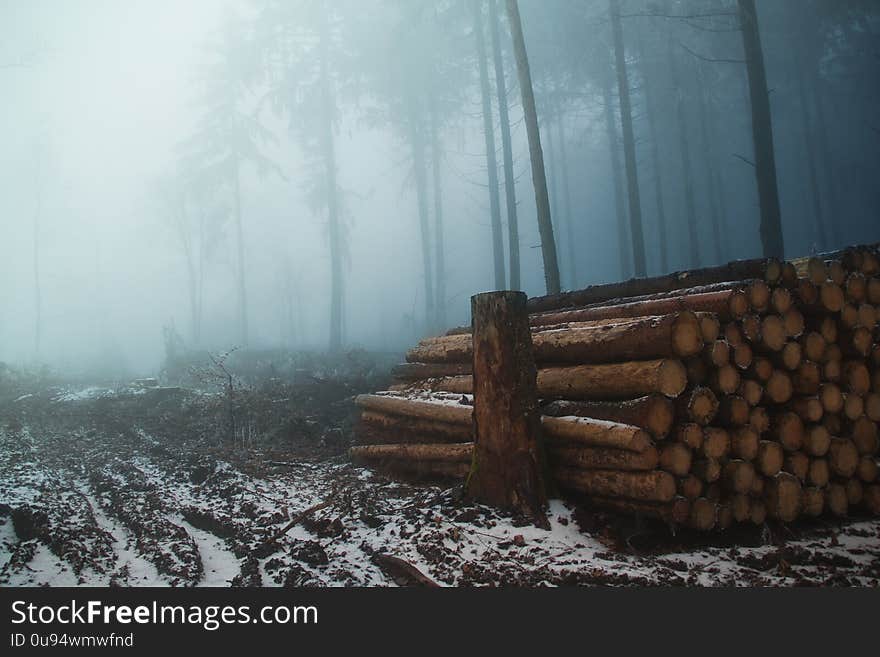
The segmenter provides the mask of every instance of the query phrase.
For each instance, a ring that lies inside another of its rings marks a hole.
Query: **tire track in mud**
[[[183,527],[169,520],[170,511],[163,499],[163,495],[146,477],[142,471],[129,462],[115,460],[102,467],[89,472],[89,483],[95,498],[107,514],[122,524],[133,536],[136,550],[152,563],[160,574],[168,577],[172,586],[195,586],[203,577],[203,564],[199,550],[194,539]]]

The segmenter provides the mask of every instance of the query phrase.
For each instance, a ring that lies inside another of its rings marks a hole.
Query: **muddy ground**
[[[861,517],[788,528],[776,525],[742,528],[709,537],[606,515],[574,501],[552,501],[549,532],[463,500],[460,487],[448,483],[396,482],[347,462],[356,393],[376,389],[377,379],[308,375],[295,383],[273,379],[229,391],[182,386],[156,387],[156,382],[109,386],[8,379],[0,390],[0,585],[342,586],[407,585],[425,583],[420,574],[441,585],[738,585],[834,585],[877,586],[880,581],[880,521]]]

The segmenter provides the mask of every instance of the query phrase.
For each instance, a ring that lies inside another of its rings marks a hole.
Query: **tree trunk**
[[[336,162],[333,128],[333,118],[335,114],[335,104],[332,93],[328,57],[329,39],[326,10],[326,6],[322,2],[320,29],[320,79],[322,110],[322,146],[326,177],[329,245],[331,268],[329,347],[330,351],[338,351],[342,345],[342,315],[343,293],[342,251],[342,238],[339,214]]]
[[[188,295],[190,303],[191,327],[191,336],[194,344],[198,344],[199,338],[199,324],[198,319],[199,305],[197,288],[198,284],[191,241],[186,220],[186,208],[183,199],[179,197],[176,209],[178,229],[180,234],[182,248],[186,262]]]
[[[708,109],[707,86],[703,74],[702,63],[697,63],[697,79],[699,98],[698,102],[700,135],[703,154],[703,159],[706,169],[705,173],[707,180],[707,195],[711,218],[715,263],[723,262],[722,245],[724,232],[721,225],[720,210],[717,203],[717,196],[715,171],[714,146],[713,136],[710,134],[708,122]]]
[[[548,177],[550,206],[555,236],[560,234],[560,220],[558,210],[559,187],[558,182],[558,177],[556,171],[557,162],[556,158],[555,137],[552,125],[554,118],[550,109],[549,99],[546,103],[548,109],[544,112],[545,130],[545,135],[546,151],[546,156],[545,160],[548,168]]]
[[[535,190],[538,222],[544,266],[545,283],[547,294],[556,294],[561,291],[556,246],[553,231],[547,188],[534,95],[524,38],[517,0],[506,0],[506,7],[512,35],[528,139],[533,183]]]
[[[615,212],[618,242],[618,254],[621,280],[629,277],[632,271],[629,232],[621,175],[621,167],[618,140],[618,133],[616,127],[615,113],[611,88],[611,72],[608,68],[608,74],[603,77],[603,91],[604,113],[610,157],[615,200]]]
[[[39,359],[41,347],[42,321],[42,303],[40,269],[40,222],[42,210],[42,173],[39,169],[39,161],[36,177],[36,203],[33,222],[33,264],[34,286],[34,340],[35,358]]]
[[[201,344],[204,297],[204,288],[206,253],[206,242],[205,227],[206,219],[204,210],[199,212],[199,242],[198,265],[197,294],[196,324],[195,337],[196,345]]]
[[[246,291],[244,243],[241,206],[240,175],[240,165],[236,162],[233,181],[234,189],[234,206],[237,236],[238,270],[239,314],[239,331],[242,346],[247,346],[248,340],[247,299]]]
[[[828,214],[835,218],[842,209],[839,199],[837,174],[831,151],[827,128],[823,98],[819,91],[820,82],[818,73],[814,72],[811,76],[812,101],[816,114],[816,127],[818,140],[829,198]],[[840,247],[842,240],[839,220],[829,220],[830,236],[833,247]]]
[[[469,496],[492,505],[512,508],[533,518],[537,525],[549,527],[545,514],[547,494],[544,476],[545,465],[536,387],[536,369],[532,352],[525,293],[520,292],[497,292],[472,296],[474,396],[473,412],[475,443],[473,464],[466,488]]]
[[[559,176],[562,182],[563,220],[566,226],[569,279],[569,288],[574,289],[577,285],[576,249],[573,222],[573,218],[571,210],[571,198],[569,180],[567,151],[565,143],[564,123],[562,113],[557,108],[557,118],[556,122],[557,134],[557,141],[559,145]]]
[[[421,249],[423,261],[425,305],[425,322],[428,330],[432,331],[436,325],[435,312],[433,273],[431,259],[426,160],[425,144],[420,112],[415,97],[411,91],[406,91],[407,115],[409,138],[412,151],[414,174],[415,179],[421,241]]]
[[[487,164],[494,270],[494,283],[496,291],[506,289],[505,277],[504,250],[500,210],[499,191],[493,117],[489,85],[486,47],[483,28],[482,13],[482,0],[472,0],[473,16],[473,27],[476,38],[482,109],[483,125]]]
[[[651,161],[655,179],[655,201],[657,209],[657,225],[659,240],[660,273],[665,273],[669,271],[668,254],[667,225],[663,192],[663,186],[662,167],[659,154],[659,139],[660,135],[657,124],[657,109],[653,86],[653,81],[645,67],[647,55],[643,39],[639,38],[639,43],[642,66],[643,89],[646,103],[646,111],[650,133],[650,147]]]
[[[748,76],[756,173],[760,210],[760,232],[764,257],[784,258],[784,243],[778,194],[772,127],[771,110],[755,0],[737,0]]]
[[[634,272],[637,277],[647,276],[646,262],[637,167],[628,80],[619,7],[619,0],[609,0],[614,45],[624,147],[624,155],[628,190],[630,225],[632,237]]]
[[[814,220],[814,230],[815,242],[820,250],[829,248],[830,244],[825,231],[825,218],[823,210],[821,194],[817,171],[815,147],[811,129],[811,119],[808,99],[806,93],[804,75],[800,62],[795,62],[798,99],[801,111],[802,133],[802,141],[806,151],[806,163],[808,171],[809,190]]]
[[[693,178],[688,127],[677,59],[673,50],[673,44],[671,40],[667,44],[667,58],[674,91],[676,95],[675,101],[679,146],[682,165],[682,176],[683,194],[685,202],[689,252],[689,263],[691,267],[700,267],[701,263],[694,192]]]
[[[434,300],[436,325],[441,327],[446,325],[446,291],[445,244],[443,230],[443,213],[441,171],[441,153],[439,121],[433,87],[429,87],[431,146],[435,225],[434,245],[435,249],[435,273],[436,295]]]
[[[500,45],[499,20],[497,9],[497,0],[489,0],[491,34],[501,136],[502,141],[505,196],[508,230],[509,269],[510,289],[519,290],[521,286],[519,236],[515,186],[507,92],[503,58]]]

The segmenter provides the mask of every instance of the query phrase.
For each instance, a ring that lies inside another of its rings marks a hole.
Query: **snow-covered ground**
[[[606,517],[556,499],[550,504],[550,530],[538,529],[461,499],[457,489],[397,483],[337,458],[314,463],[293,459],[281,461],[260,451],[230,452],[185,440],[163,424],[143,426],[135,413],[123,422],[88,405],[112,397],[112,390],[55,393],[0,427],[0,586],[64,585],[286,586],[383,586],[409,583],[407,575],[390,568],[378,555],[398,556],[441,585],[746,585],[846,584],[876,586],[880,581],[880,520],[857,519],[790,530],[776,526],[723,536],[670,535],[656,529],[622,530]],[[279,537],[279,531],[302,511],[321,504]]]

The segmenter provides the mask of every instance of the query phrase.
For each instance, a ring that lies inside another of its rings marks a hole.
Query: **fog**
[[[243,2],[148,0],[2,0],[0,18],[0,361],[123,376],[158,372],[171,328],[189,349],[352,349],[398,353],[421,337],[469,321],[469,295],[499,287],[493,259],[493,223],[473,1],[305,0]],[[749,89],[735,2],[619,0],[648,275],[762,255]],[[772,121],[780,212],[786,257],[802,255],[880,239],[880,127],[876,114],[880,75],[880,6],[870,1],[766,0],[757,3]],[[563,289],[631,277],[628,207],[625,166],[608,0],[521,0],[520,9],[536,99]],[[506,83],[523,291],[544,295],[544,269],[519,84],[504,2],[497,3],[500,61]],[[479,2],[498,179],[497,190],[505,280],[510,281],[508,214],[489,3]],[[624,250],[619,249],[620,224],[626,228]]]

